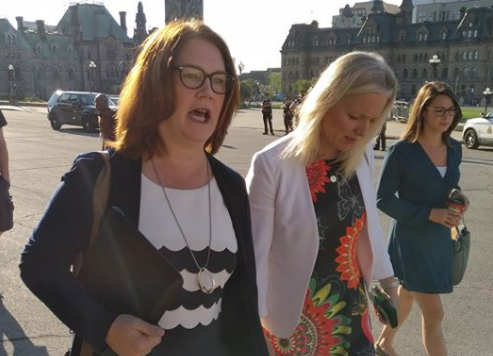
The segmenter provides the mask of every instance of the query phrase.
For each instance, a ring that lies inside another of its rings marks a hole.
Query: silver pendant
[[[337,176],[335,175],[331,175],[330,177],[330,181],[333,183],[337,182]]]
[[[197,280],[200,287],[200,288],[204,293],[209,294],[213,293],[214,290],[216,286],[216,283],[214,279],[212,273],[206,268],[204,267],[199,270],[197,277]]]

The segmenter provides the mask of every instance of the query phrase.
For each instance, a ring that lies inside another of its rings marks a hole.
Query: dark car
[[[94,102],[95,97],[100,93],[90,92],[64,91],[55,91],[49,99],[47,108],[48,112],[47,116],[53,130],[59,130],[61,126],[66,124],[80,126],[87,132],[95,132],[98,127],[98,118]],[[109,104],[110,108],[117,108],[110,99]]]

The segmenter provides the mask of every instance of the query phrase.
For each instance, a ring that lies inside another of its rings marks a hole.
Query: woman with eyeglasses
[[[440,294],[452,292],[452,251],[451,228],[456,226],[461,218],[461,214],[455,210],[447,207],[447,199],[451,189],[459,187],[460,169],[462,154],[461,143],[449,137],[462,116],[459,104],[451,88],[442,82],[429,82],[421,88],[410,112],[408,122],[400,141],[391,146],[383,164],[377,192],[377,207],[391,217],[389,252],[394,270],[401,283],[399,290],[399,303],[400,307],[398,317],[400,327],[416,302],[421,310],[423,340],[426,351],[431,356],[442,356],[447,354],[442,327],[444,315]],[[385,326],[376,344],[377,355],[396,356],[393,341],[398,330]],[[464,195],[467,210],[469,202]]]
[[[233,356],[268,356],[259,318],[255,266],[248,197],[243,177],[213,157],[220,148],[239,103],[239,88],[233,60],[226,44],[218,34],[199,21],[177,21],[169,24],[149,36],[140,49],[134,66],[124,82],[117,118],[116,137],[110,148],[111,188],[108,205],[117,206],[154,246],[180,273],[184,282],[171,308],[164,312],[156,326],[133,315],[111,312],[101,305],[70,272],[70,266],[87,244],[92,224],[92,200],[95,181],[103,166],[102,156],[95,152],[80,155],[62,181],[24,250],[20,267],[24,282],[75,334],[71,355],[93,355],[112,351],[121,356],[159,355],[174,356]]]

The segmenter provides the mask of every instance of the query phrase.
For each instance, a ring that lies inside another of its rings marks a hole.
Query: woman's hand
[[[105,342],[120,356],[144,356],[149,354],[155,346],[159,344],[164,333],[164,330],[158,326],[150,324],[136,317],[130,315],[120,314],[112,324],[109,330]]]
[[[429,220],[436,223],[443,225],[449,228],[453,228],[453,227],[457,226],[461,218],[461,213],[458,212],[452,209],[442,208],[432,208],[429,215]]]

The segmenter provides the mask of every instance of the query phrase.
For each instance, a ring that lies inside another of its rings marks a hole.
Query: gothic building
[[[284,93],[291,93],[293,83],[300,79],[308,80],[318,76],[330,62],[339,56],[355,50],[372,51],[380,53],[392,67],[399,81],[399,98],[412,99],[424,82],[435,79],[447,82],[463,100],[464,104],[474,105],[482,99],[482,94],[486,87],[493,87],[493,7],[465,7],[471,2],[462,2],[465,6],[460,8],[458,16],[440,17],[435,21],[412,22],[414,5],[412,0],[403,0],[397,13],[386,12],[382,1],[377,0],[372,3],[371,11],[366,17],[362,18],[358,27],[341,27],[319,28],[318,23],[292,25],[281,51],[282,59],[282,87]],[[351,11],[345,10],[340,15],[355,16]]]
[[[146,22],[141,1],[138,5],[134,38],[127,36],[126,12],[120,12],[120,23],[117,22],[103,5],[93,4],[74,4],[70,6],[56,26],[47,26],[42,19],[35,23],[24,22],[23,17],[16,17],[17,23],[16,28],[6,19],[0,19],[0,98],[25,98],[34,97],[46,100],[57,89],[118,93],[123,79],[132,65],[136,48],[147,37]]]
[[[165,24],[175,19],[190,18],[200,19],[203,20],[203,0],[165,0]]]

